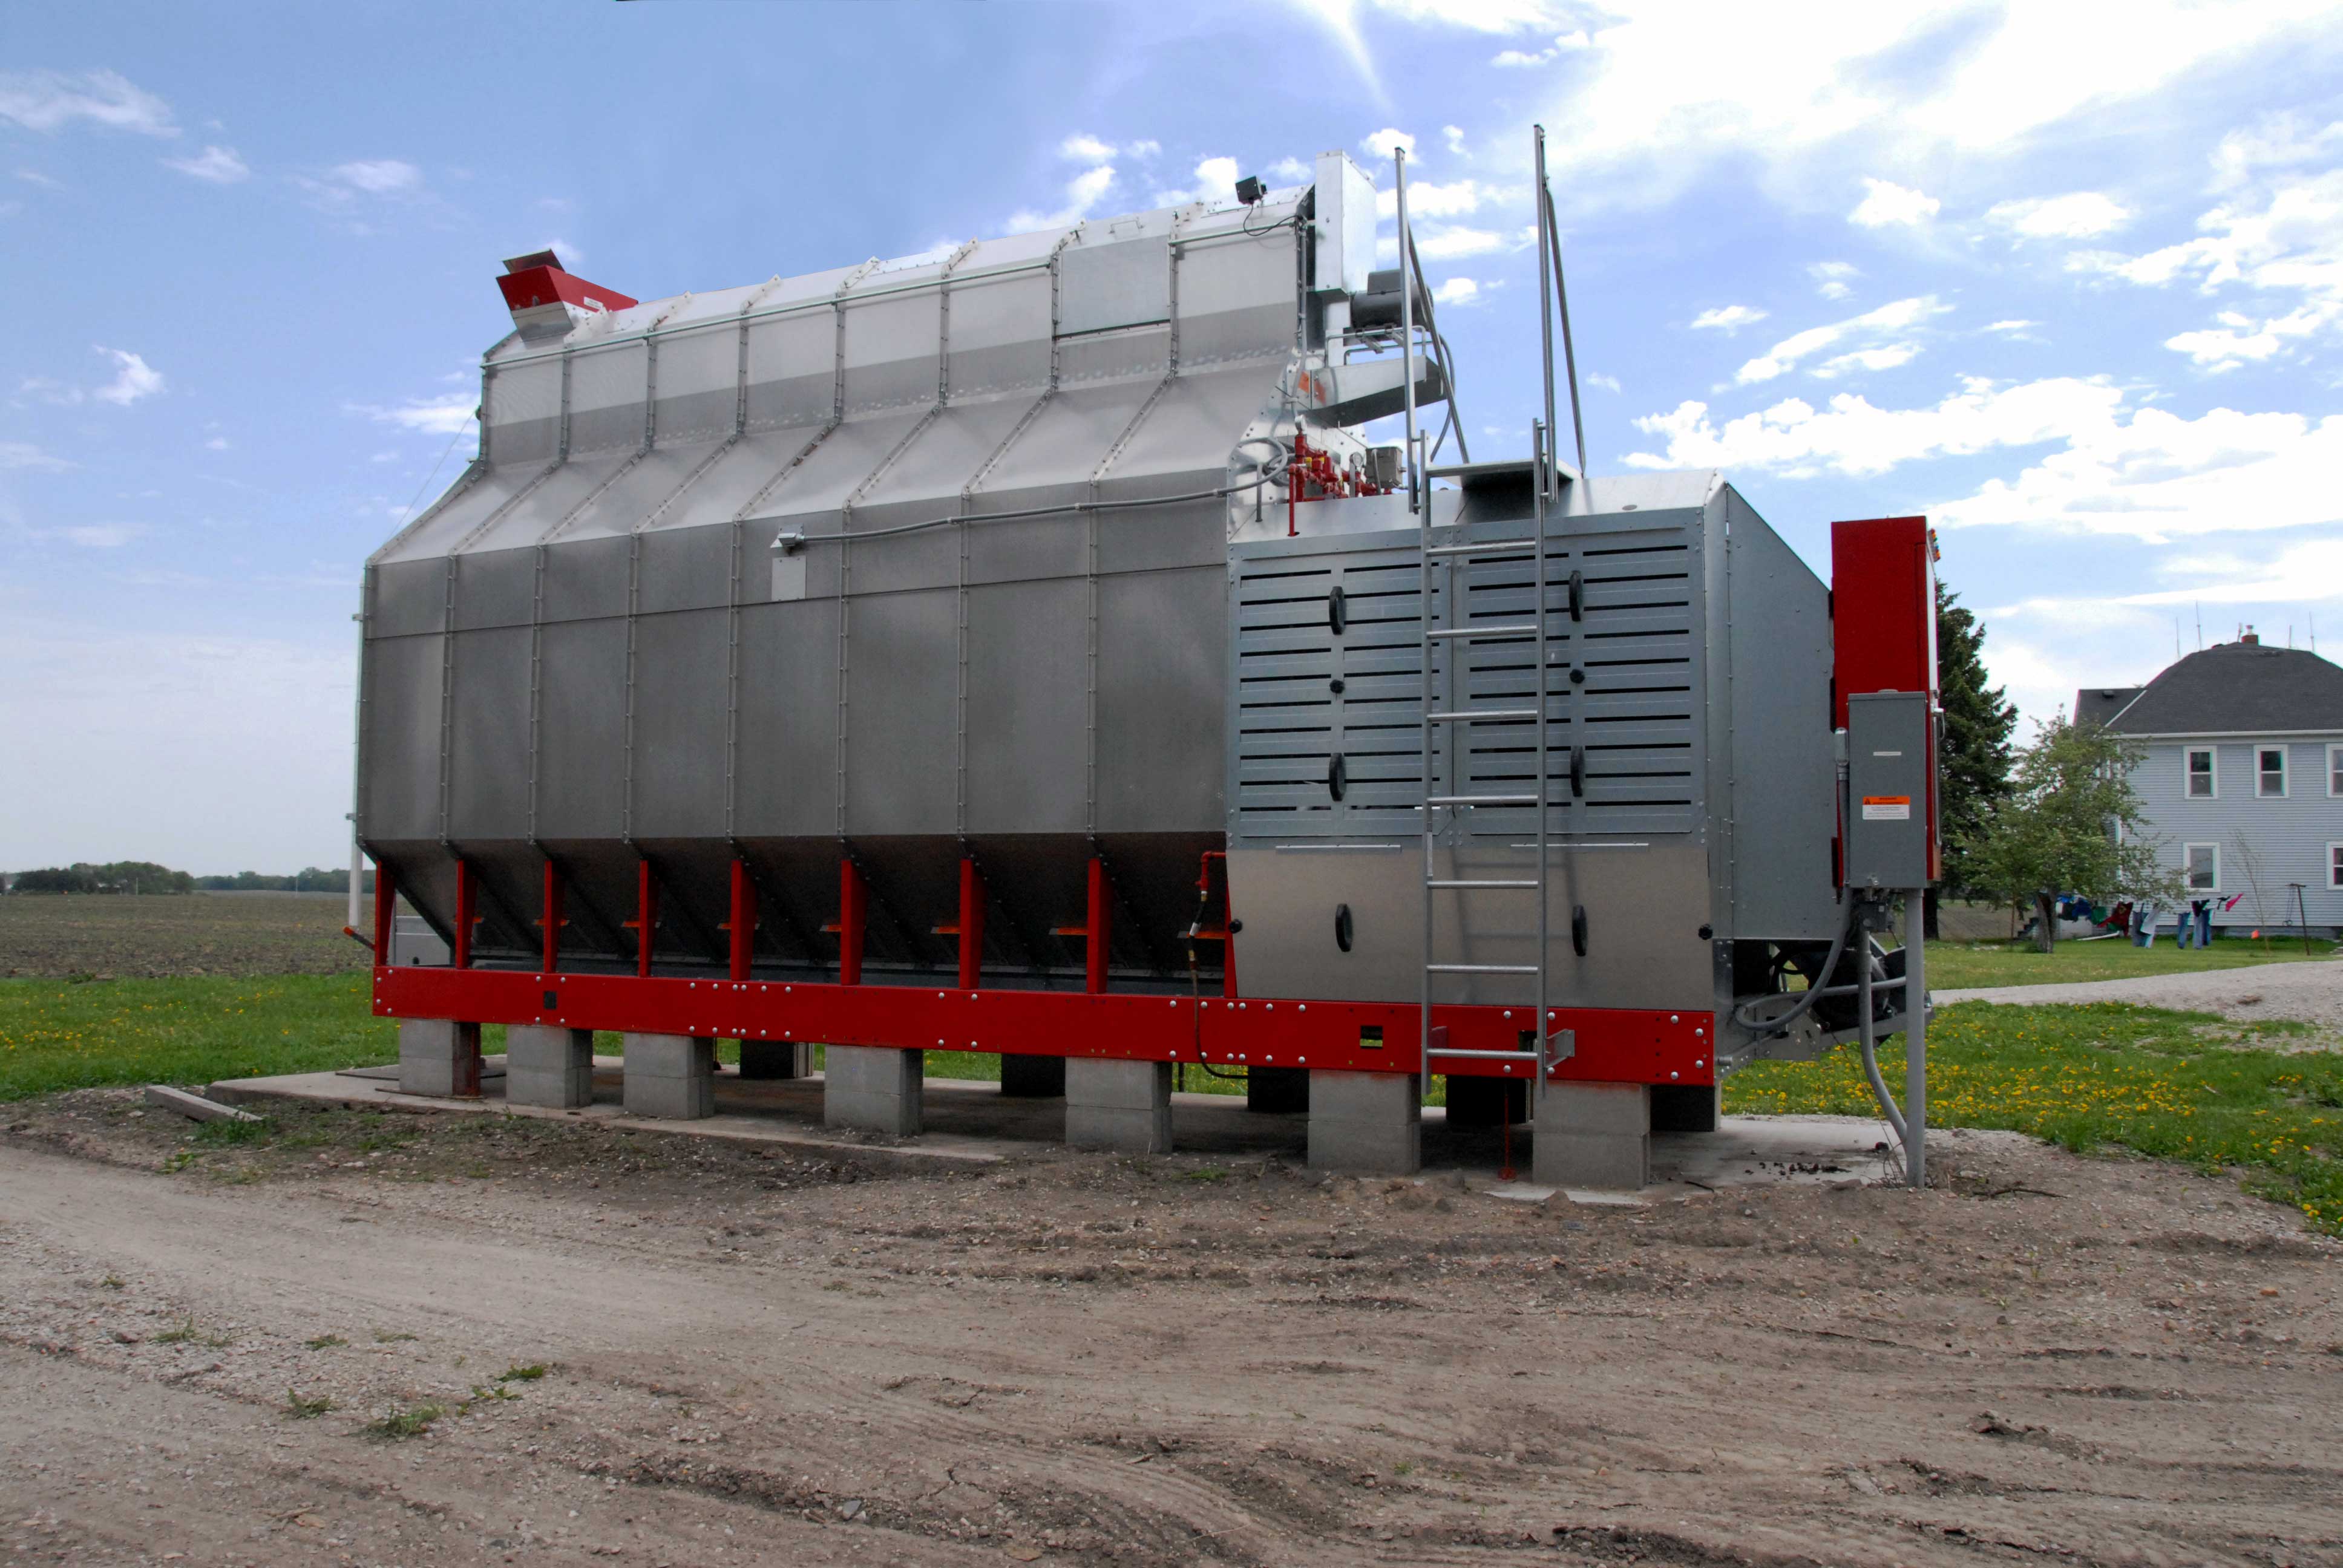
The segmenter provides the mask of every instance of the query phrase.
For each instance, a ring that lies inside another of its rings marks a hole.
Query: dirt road
[[[2286,1018],[2332,1027],[2343,1022],[2343,959],[2313,959],[2224,970],[2105,980],[1933,991],[1931,999],[1941,1007],[1975,1000],[2020,1005],[2106,1002],[2207,1011],[2238,1020]]]
[[[1430,1184],[1326,1181],[1284,1167],[1048,1153],[984,1174],[920,1179],[575,1126],[305,1113],[264,1156],[228,1151],[165,1172],[186,1132],[101,1091],[18,1111],[0,1148],[0,1549],[8,1563],[2338,1563],[2343,1551],[2343,1316],[2336,1299],[2338,1248],[2222,1179],[2003,1142],[1949,1160],[1946,1191],[1773,1187],[1645,1209],[1515,1206]],[[368,1423],[434,1407],[418,1436],[370,1435]]]

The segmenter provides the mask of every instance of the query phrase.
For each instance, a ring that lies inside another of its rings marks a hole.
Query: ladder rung
[[[1436,629],[1428,634],[1432,639],[1464,639],[1509,636],[1534,636],[1539,628],[1536,623],[1518,623],[1453,629]]]
[[[1428,797],[1426,803],[1434,806],[1475,805],[1483,804],[1493,805],[1534,806],[1539,803],[1539,797],[1532,794],[1519,795],[1462,795]]]
[[[1540,972],[1537,965],[1503,965],[1438,964],[1425,965],[1426,972],[1464,974],[1513,974],[1534,975]]]
[[[1435,557],[1451,557],[1507,553],[1535,546],[1539,541],[1533,536],[1507,539],[1482,541],[1469,544],[1433,547],[1424,553]]]
[[[1507,720],[1534,720],[1539,717],[1537,709],[1507,709],[1462,710],[1432,713],[1428,717],[1431,722],[1473,722]]]
[[[1534,879],[1430,879],[1426,885],[1433,889],[1534,890],[1542,885]]]

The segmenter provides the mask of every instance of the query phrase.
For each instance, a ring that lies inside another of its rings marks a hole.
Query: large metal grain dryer
[[[1312,1162],[1393,1172],[1415,1168],[1422,1092],[1443,1074],[1453,1120],[1531,1121],[1541,1181],[1639,1184],[1653,1125],[1713,1126],[1718,1081],[1745,1060],[1908,1024],[1900,963],[1873,942],[1879,891],[1921,886],[1934,857],[1930,546],[1917,518],[1839,525],[1839,603],[1717,473],[1587,477],[1554,456],[1552,392],[1528,459],[1437,467],[1417,415],[1446,404],[1453,375],[1413,265],[1375,269],[1375,186],[1345,155],[1326,155],[1311,186],[1081,224],[907,259],[639,303],[524,256],[500,280],[515,328],[485,357],[478,458],[367,565],[357,835],[379,868],[376,1010],[401,1020],[402,1084],[412,1092],[477,1092],[479,1023],[511,1025],[508,1091],[517,1102],[582,1104],[591,1030],[626,1030],[625,1102],[648,1115],[707,1115],[716,1038],[741,1038],[745,1073],[795,1074],[826,1044],[826,1115],[839,1124],[916,1132],[923,1050],[1001,1052],[1008,1089],[1064,1093],[1072,1141],[1163,1148],[1173,1062],[1246,1071],[1257,1103],[1307,1107]],[[393,886],[444,943],[440,962],[393,962]],[[1410,435],[1376,448],[1358,427],[1397,413]]]

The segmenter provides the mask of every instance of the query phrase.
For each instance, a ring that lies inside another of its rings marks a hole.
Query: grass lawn
[[[2167,937],[2149,949],[2138,949],[2123,938],[2081,942],[2062,940],[2049,955],[2036,952],[2029,942],[1930,941],[1926,953],[1926,980],[1931,991],[1977,987],[2077,982],[2229,969],[2305,959],[2303,940],[2270,939],[2267,943],[2242,938],[2217,938],[2210,948],[2180,950]],[[2323,958],[2335,952],[2335,943],[2314,938],[2311,957]]]
[[[2319,1030],[2298,1021],[2234,1023],[2208,1015],[2106,1003],[2025,1007],[1974,1002],[1941,1010],[1928,1030],[1930,1124],[2023,1131],[2081,1152],[2115,1146],[2210,1170],[2246,1167],[2248,1191],[2297,1206],[2319,1229],[2343,1235],[2343,1058],[2320,1046]],[[1728,1080],[1725,1101],[1729,1113],[1878,1114],[1855,1052],[1845,1047],[1814,1063],[1757,1063]],[[1901,1037],[1881,1053],[1889,1084],[1901,1088]]]

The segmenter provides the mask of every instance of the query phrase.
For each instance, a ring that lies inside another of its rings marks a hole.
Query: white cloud
[[[234,184],[248,178],[251,171],[234,149],[218,146],[206,146],[199,155],[192,157],[161,160],[168,166],[196,178],[216,184]]]
[[[2235,130],[2226,135],[2212,156],[2216,189],[2233,189],[2247,183],[2261,169],[2296,166],[2328,157],[2343,146],[2343,120],[2315,130],[2298,116],[2288,112],[2268,116],[2250,129]]]
[[[1438,229],[1417,236],[1414,247],[1418,256],[1424,260],[1453,260],[1504,249],[1505,243],[1500,235],[1485,230],[1457,226]]]
[[[1274,183],[1286,186],[1305,185],[1312,182],[1316,176],[1313,164],[1297,157],[1286,156],[1269,166],[1268,172]]]
[[[1125,145],[1123,151],[1127,156],[1144,160],[1159,156],[1161,151],[1161,142],[1152,138],[1143,138]]]
[[[1854,351],[1834,357],[1815,367],[1811,373],[1817,379],[1833,379],[1855,371],[1883,371],[1907,363],[1920,353],[1918,346],[1908,343],[1899,343]]]
[[[1940,303],[1934,296],[1920,296],[1896,301],[1850,319],[1807,329],[1778,342],[1765,355],[1744,363],[1735,378],[1743,385],[1776,378],[1795,367],[1797,362],[1851,337],[1899,334],[1952,308]]]
[[[1363,138],[1360,146],[1371,159],[1380,163],[1390,163],[1395,148],[1403,148],[1412,163],[1416,156],[1416,138],[1406,133],[1388,127]]]
[[[205,441],[206,450],[223,451],[230,448],[231,444],[226,437],[215,436]]]
[[[2040,325],[2037,321],[2016,318],[2008,318],[1989,323],[1984,329],[1990,332],[2016,334]]]
[[[1408,203],[1411,222],[1428,217],[1455,217],[1470,216],[1485,204],[1526,200],[1527,189],[1511,189],[1488,186],[1469,178],[1446,184],[1409,180]],[[1377,197],[1379,216],[1395,219],[1398,195],[1394,187],[1379,190]]]
[[[0,440],[0,471],[14,470],[38,470],[59,471],[70,468],[75,465],[45,452],[33,443],[12,440]]]
[[[115,360],[118,370],[114,380],[90,394],[95,399],[127,407],[142,398],[162,392],[165,387],[165,377],[146,363],[139,354],[98,346],[96,351]]]
[[[1453,155],[1462,156],[1465,150],[1465,134],[1461,127],[1452,125],[1442,126],[1442,133],[1447,150]]]
[[[1881,175],[1946,166],[1946,157],[2014,152],[2044,128],[2086,113],[2157,100],[2182,78],[2204,74],[2288,38],[2317,42],[2334,35],[2335,0],[2137,0],[2117,10],[2099,4],[2000,5],[1988,0],[1924,0],[1891,6],[1863,0],[1813,0],[1787,27],[1776,8],[1749,5],[1634,8],[1596,35],[1584,67],[1551,89],[1544,118],[1557,163],[1594,176],[1575,187],[1578,201],[1654,206],[1674,199],[1716,160],[1754,160],[1759,183],[1815,202],[1858,156]]]
[[[1500,35],[1555,26],[1561,16],[1558,7],[1543,0],[1365,0],[1373,9],[1416,25],[1443,25],[1486,34]]]
[[[47,175],[29,168],[20,168],[14,173],[16,179],[47,189],[64,189],[61,182]]]
[[[1763,309],[1736,304],[1704,310],[1689,323],[1694,329],[1713,328],[1723,330],[1729,336],[1735,334],[1742,327],[1753,325],[1768,317],[1769,313]]]
[[[337,166],[329,172],[333,179],[355,190],[375,195],[395,195],[419,189],[423,183],[422,171],[415,165],[397,159],[355,160]]]
[[[1011,234],[1071,226],[1088,216],[1113,185],[1116,174],[1114,166],[1103,164],[1077,174],[1064,187],[1065,204],[1054,212],[1041,212],[1022,208],[1009,216],[1005,226]]]
[[[1810,264],[1805,270],[1815,283],[1817,293],[1823,297],[1835,300],[1846,297],[1853,292],[1848,280],[1860,276],[1860,270],[1849,263],[1835,259]]]
[[[1604,388],[1615,394],[1622,391],[1621,382],[1614,377],[1596,372],[1589,372],[1581,378],[1585,386]]]
[[[132,524],[90,524],[86,525],[69,525],[47,529],[35,530],[36,537],[58,539],[81,548],[107,549],[119,548],[146,531],[142,526]]]
[[[471,427],[479,399],[477,391],[467,390],[423,399],[411,399],[398,407],[388,408],[363,407],[353,408],[377,421],[418,433],[451,437]]]
[[[1862,181],[1869,193],[1848,216],[1849,221],[1859,226],[1876,227],[1895,226],[1914,226],[1934,217],[1942,206],[1938,199],[1889,181],[1867,176]]]
[[[1434,288],[1433,296],[1435,304],[1443,306],[1451,305],[1468,306],[1476,302],[1483,291],[1476,280],[1467,276],[1454,276],[1443,280]]]
[[[1060,156],[1071,160],[1092,165],[1111,160],[1116,154],[1116,147],[1089,135],[1077,133],[1065,138],[1059,147]]]
[[[2006,226],[2021,236],[2046,238],[2087,238],[2111,232],[2128,223],[2135,215],[2131,209],[2098,192],[2077,192],[2055,197],[2006,201],[1991,207],[1986,215],[1987,220]]]
[[[42,134],[54,132],[78,119],[109,128],[164,137],[178,136],[170,107],[164,100],[139,88],[114,71],[99,69],[75,74],[50,70],[0,72],[0,119]]]
[[[1565,54],[1585,50],[1592,46],[1593,40],[1584,28],[1572,33],[1555,36],[1547,47],[1533,52],[1513,49],[1503,50],[1491,59],[1492,65],[1508,68],[1532,68],[1550,64]]]

